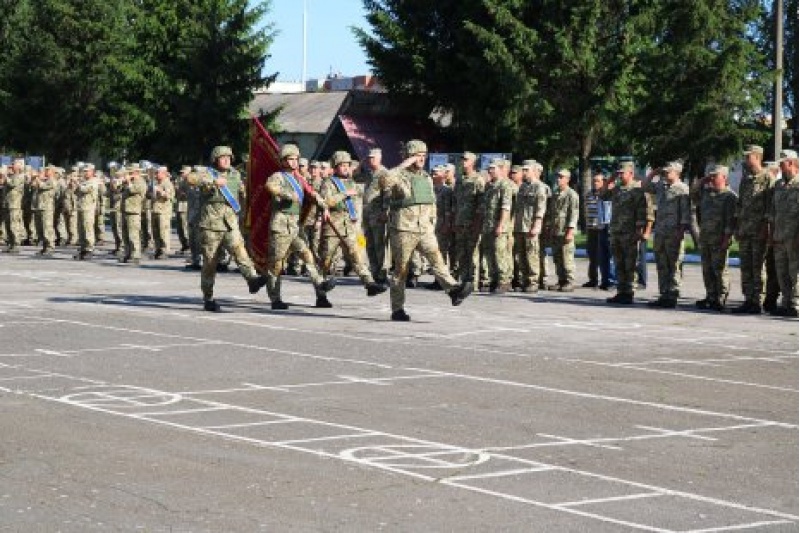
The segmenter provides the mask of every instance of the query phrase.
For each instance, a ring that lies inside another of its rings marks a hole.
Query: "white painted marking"
[[[46,355],[51,355],[61,357],[72,357],[72,355],[65,353],[57,351],[46,349],[34,349],[35,352],[40,353]]]
[[[245,423],[231,424],[212,426],[202,426],[204,429],[215,430],[232,429],[250,427],[268,425],[289,423],[298,422],[299,420],[295,418],[288,418],[284,419]]]
[[[37,374],[39,375],[34,375],[16,376],[0,378],[0,381],[11,381],[22,380],[39,379],[51,377],[55,376],[55,374]]]
[[[224,407],[210,407],[206,408],[188,409],[181,410],[157,412],[131,413],[131,416],[138,418],[151,417],[159,417],[163,416],[165,417],[206,412],[210,412],[227,410],[231,410]]]
[[[379,432],[365,432],[363,433],[345,434],[321,437],[313,438],[290,440],[269,442],[270,444],[281,445],[292,444],[296,445],[299,444],[333,440],[344,440],[383,435]]]
[[[551,471],[555,469],[550,466],[545,466],[538,468],[526,468],[492,472],[481,474],[457,476],[450,476],[437,481],[446,481],[461,481],[473,479],[485,479],[490,478],[512,476],[516,475],[541,472]]]
[[[576,444],[618,451],[623,449],[621,447],[610,445],[600,444],[596,442],[592,442],[591,439],[582,440],[542,433],[536,433],[540,436],[553,439],[560,444]]]
[[[568,502],[553,504],[554,507],[572,507],[584,505],[597,504],[638,499],[664,496],[665,494],[661,492],[647,492],[643,493],[601,498],[590,499]]]
[[[144,351],[158,352],[162,351],[161,348],[155,347],[147,346],[132,344],[123,344],[125,343],[119,345],[126,348],[146,350]]]
[[[692,430],[688,430],[680,431],[672,430],[650,426],[642,425],[636,425],[635,427],[669,436],[676,436],[708,441],[717,441],[718,439],[697,434]]]
[[[689,530],[683,533],[707,533],[722,532],[738,530],[759,528],[767,526],[792,523],[787,520],[778,520],[776,521],[765,521],[743,524],[713,528]]]

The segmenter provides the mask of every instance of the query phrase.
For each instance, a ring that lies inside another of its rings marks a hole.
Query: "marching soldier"
[[[7,215],[7,211],[5,199],[5,182],[9,173],[9,168],[5,165],[0,165],[0,243],[7,244],[7,234],[5,221]]]
[[[140,236],[142,242],[141,247],[145,252],[148,248],[152,239],[152,206],[153,202],[154,174],[155,169],[152,164],[147,163],[146,168],[141,169],[144,173],[144,179],[147,187],[145,196],[141,205],[141,221]]]
[[[103,245],[105,242],[105,199],[108,194],[107,188],[104,176],[101,174],[96,178],[98,191],[96,207],[94,229],[95,239],[96,245]]]
[[[73,166],[70,173],[66,179],[62,190],[61,203],[61,210],[66,236],[66,241],[62,240],[62,244],[69,246],[77,244],[78,240],[77,219],[77,199],[75,191],[78,185],[78,166]]]
[[[574,261],[575,247],[574,241],[579,215],[579,196],[569,185],[571,174],[568,169],[560,169],[557,174],[558,178],[556,191],[551,201],[548,211],[550,239],[552,246],[553,257],[558,279],[557,283],[549,285],[548,289],[563,292],[572,292],[574,288],[575,265]]]
[[[477,248],[480,236],[479,219],[478,211],[482,205],[485,186],[485,179],[475,170],[476,156],[473,152],[464,152],[462,156],[463,169],[461,179],[457,182],[454,190],[455,206],[454,255],[458,270],[457,278],[462,281],[473,281],[478,260]]]
[[[617,172],[621,185],[616,185],[613,178],[607,181],[600,194],[601,199],[611,200],[613,214],[610,225],[611,245],[617,272],[618,283],[616,295],[607,299],[607,303],[632,304],[634,295],[634,277],[640,242],[649,238],[653,217],[652,211],[648,207],[648,201],[643,189],[634,182],[634,162],[622,162]]]
[[[141,229],[142,206],[147,190],[147,185],[141,174],[140,164],[134,163],[127,168],[127,177],[122,189],[120,210],[121,208],[123,225],[122,231],[125,248],[124,254],[118,261],[125,263],[139,264],[141,259],[142,242],[140,233]]]
[[[318,298],[334,288],[336,282],[332,279],[324,280],[316,266],[314,257],[301,233],[301,213],[306,195],[324,210],[325,204],[319,196],[298,174],[299,148],[290,144],[283,147],[280,154],[282,170],[271,175],[265,186],[272,199],[269,242],[267,257],[267,291],[273,310],[286,310],[289,306],[281,299],[281,275],[289,253],[296,252],[304,262]]]
[[[408,273],[408,264],[413,251],[418,250],[429,261],[435,278],[447,292],[453,305],[459,305],[468,297],[472,290],[472,283],[466,280],[460,284],[451,276],[440,254],[434,233],[435,213],[435,197],[430,176],[424,170],[428,150],[424,142],[417,140],[411,140],[406,145],[407,159],[382,178],[381,187],[391,200],[391,208],[389,218],[389,232],[394,268],[394,274],[391,281],[390,294],[392,312],[391,319],[397,321],[408,321],[411,317],[404,311],[405,297],[405,284]]]
[[[42,256],[49,257],[53,255],[53,250],[55,238],[54,223],[55,198],[56,188],[55,167],[49,164],[44,170],[41,175],[32,180],[31,185],[33,193],[32,200],[32,209],[34,214],[36,229],[42,243],[42,249],[36,254]]]
[[[771,313],[776,316],[798,317],[798,186],[800,182],[798,175],[798,155],[796,151],[790,150],[781,151],[780,164],[782,178],[775,185],[769,218],[771,229],[771,237],[774,247],[776,271],[782,297],[782,304]]]
[[[22,208],[24,232],[24,238],[21,245],[30,246],[35,246],[38,244],[39,236],[36,229],[36,225],[32,207],[33,191],[32,182],[39,177],[39,171],[29,166],[25,166],[25,181],[24,192],[22,202]]]
[[[204,171],[202,167],[196,166],[191,173],[189,173],[185,179],[185,191],[187,199],[187,218],[189,233],[190,256],[186,263],[185,268],[191,270],[201,270],[200,234],[199,227],[201,200],[199,188],[195,185],[198,179],[198,175]]]
[[[762,310],[762,299],[764,291],[764,271],[768,234],[769,201],[772,194],[773,180],[768,171],[762,166],[763,150],[762,146],[752,145],[745,150],[745,170],[739,188],[736,216],[736,230],[735,237],[739,244],[741,284],[744,301],[742,305],[732,311],[734,313],[760,314]]]
[[[175,187],[176,199],[176,226],[177,234],[181,247],[178,253],[183,254],[190,250],[188,215],[188,196],[186,178],[192,170],[190,166],[183,166],[177,179],[177,183]]]
[[[78,229],[78,251],[72,258],[79,260],[87,260],[92,258],[95,242],[95,220],[97,207],[98,185],[94,175],[95,169],[94,165],[89,164],[84,167],[84,174],[83,179],[77,186],[75,190],[76,198],[77,221]]]
[[[227,249],[239,267],[240,272],[247,282],[249,292],[255,295],[266,283],[266,277],[258,275],[245,247],[244,240],[239,229],[238,215],[234,207],[241,183],[241,174],[231,167],[233,151],[228,146],[217,146],[212,150],[211,160],[214,167],[201,174],[197,174],[189,178],[200,188],[201,199],[200,218],[199,222],[201,251],[203,259],[200,284],[204,302],[204,311],[219,312],[221,308],[214,298],[214,286],[217,269],[217,262],[222,248]]]
[[[327,209],[327,216],[322,228],[321,264],[323,272],[328,272],[332,267],[331,263],[341,247],[346,260],[348,259],[367,290],[367,296],[373,296],[385,292],[386,287],[375,282],[372,275],[360,256],[357,243],[357,224],[358,217],[355,204],[358,195],[355,183],[351,177],[351,155],[344,151],[338,151],[333,154],[331,163],[334,170],[334,175],[323,180],[319,193]],[[324,291],[317,291],[317,307],[332,307]]]
[[[123,215],[121,208],[122,194],[126,174],[124,168],[114,167],[112,170],[112,175],[107,189],[108,205],[108,210],[111,226],[111,230],[114,241],[114,249],[108,253],[119,257],[122,252],[123,244],[123,237],[122,233],[123,223],[122,219]]]
[[[729,293],[728,254],[735,227],[735,220],[737,199],[735,194],[728,186],[729,168],[718,164],[712,170],[709,175],[693,184],[693,194],[699,199],[700,211],[700,235],[702,270],[706,294],[705,298],[696,302],[698,309],[710,309],[722,312]]]
[[[769,234],[767,241],[765,264],[765,292],[764,301],[762,307],[764,312],[773,313],[778,307],[778,301],[780,294],[780,287],[777,278],[777,274],[775,264],[774,245]],[[773,198],[774,196],[774,186],[777,182],[780,174],[780,166],[778,161],[771,161],[763,163],[769,173],[773,184]],[[772,207],[772,198],[770,198],[770,211]]]
[[[362,165],[361,170],[366,179],[363,203],[363,216],[362,220],[363,230],[366,240],[366,248],[371,272],[374,279],[379,283],[388,283],[388,276],[387,253],[388,239],[386,234],[388,217],[389,204],[380,187],[380,180],[389,172],[382,164],[382,151],[378,148],[374,148],[369,151],[367,165]]]
[[[175,189],[169,178],[167,167],[162,166],[158,168],[156,175],[156,181],[153,192],[152,222],[154,246],[155,250],[153,259],[161,259],[170,252],[171,219],[173,210],[172,205],[175,195]]]
[[[542,231],[544,218],[547,211],[547,193],[539,178],[544,167],[535,160],[524,160],[522,167],[523,180],[520,186],[514,208],[514,235],[516,255],[515,261],[519,269],[520,291],[527,293],[534,293],[538,292],[540,235]]]
[[[436,200],[436,219],[435,232],[440,252],[445,262],[452,273],[453,262],[451,258],[452,256],[452,242],[454,214],[455,208],[453,190],[446,182],[447,178],[447,166],[443,165],[437,169],[434,169],[433,181]],[[442,290],[438,283],[436,281],[428,288],[436,290]]]
[[[482,223],[481,248],[486,258],[489,270],[490,283],[489,292],[503,294],[510,290],[513,272],[513,266],[509,242],[513,224],[511,213],[513,197],[513,185],[507,176],[508,162],[502,159],[494,159],[489,167],[490,181],[485,191],[482,212]]]
[[[5,199],[4,197],[6,238],[8,246],[5,252],[15,254],[19,253],[19,247],[23,239],[24,231],[22,209],[22,201],[24,193],[25,182],[24,167],[24,159],[18,157],[14,161],[9,173],[5,178],[4,184],[5,194]]]
[[[643,190],[656,196],[656,204],[654,249],[658,273],[659,298],[648,303],[649,307],[666,308],[676,307],[680,291],[682,266],[684,253],[684,234],[691,227],[692,217],[689,186],[679,180],[683,167],[680,162],[672,162],[662,169],[663,179],[653,182],[654,173],[650,174],[642,183]]]

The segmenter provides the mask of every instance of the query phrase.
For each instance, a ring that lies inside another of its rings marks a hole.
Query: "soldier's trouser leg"
[[[69,225],[67,230],[69,238],[69,242],[72,244],[77,244],[78,240],[78,220],[77,211],[71,211],[68,215],[66,222]]]
[[[648,280],[647,263],[647,241],[638,241],[637,246],[636,274],[639,284],[646,285]]]
[[[524,234],[524,250],[521,256],[527,270],[527,275],[522,278],[523,287],[531,286],[536,287],[539,281],[540,275],[540,235],[530,236]]]
[[[6,222],[7,210],[0,205],[0,242],[7,243],[7,233]]]
[[[197,220],[190,220],[189,225],[190,260],[191,264],[201,264],[200,239],[200,232]]]
[[[656,234],[654,238],[654,249],[658,274],[659,293],[662,297],[672,299],[677,299],[680,293],[681,277],[681,267],[683,262],[684,250],[684,243],[683,238],[678,239],[672,231],[665,234]]]
[[[566,242],[564,236],[558,236],[553,239],[553,254],[559,285],[574,284],[574,270],[575,272],[574,257],[575,249],[574,240]]]
[[[286,234],[271,232],[269,240],[269,249],[267,253],[266,271],[268,279],[266,286],[267,293],[271,302],[280,301],[281,273],[284,268],[288,255],[293,252],[297,252],[305,263],[312,283],[316,288],[324,281],[317,268],[312,254],[305,240],[299,235],[294,233]]]
[[[26,239],[30,241],[32,245],[36,245],[38,242],[38,234],[36,230],[34,215],[32,209],[28,208],[23,209],[23,214],[24,234]]]
[[[153,213],[152,217],[153,227],[154,246],[156,251],[160,251],[164,253],[170,253],[170,232],[171,213]]]
[[[387,263],[387,255],[386,251],[387,245],[386,228],[386,224],[372,224],[366,228],[367,251],[370,270],[374,279],[384,283],[388,279],[387,272],[388,268]]]
[[[637,258],[638,258],[638,240],[636,235],[611,235],[611,245],[616,267],[618,293],[628,295],[634,294],[634,282]]]
[[[140,235],[141,227],[141,214],[131,214],[125,213],[123,219],[124,223],[123,230],[123,235],[125,243],[125,257],[132,259],[141,259],[141,239]]]
[[[374,283],[374,278],[358,253],[358,247],[355,234],[351,229],[347,234],[343,235],[344,239],[344,243],[336,236],[326,236],[323,241],[321,250],[323,271],[328,272],[332,262],[340,251],[364,284],[370,283]]]
[[[123,242],[122,235],[122,214],[120,210],[110,211],[111,230],[115,245],[115,250],[120,250],[121,246]]]
[[[774,243],[774,250],[776,271],[782,297],[782,301],[781,306],[790,309],[798,309],[798,245],[797,241],[788,242]]]
[[[761,305],[764,289],[765,263],[766,257],[766,243],[763,239],[742,237],[739,241],[739,249],[741,282],[742,292],[746,303]]]
[[[176,229],[178,238],[181,245],[181,250],[184,251],[189,248],[189,239],[188,220],[186,212],[178,211],[176,214]]]
[[[702,257],[701,255],[704,282],[708,301],[713,302],[724,302],[728,294],[728,283],[729,285],[727,264],[728,256],[728,248],[723,249],[719,244],[719,237],[705,238],[701,232],[700,237],[701,241]]]
[[[766,247],[765,272],[766,272],[765,287],[765,295],[764,302],[777,302],[780,293],[780,289],[775,264],[774,246],[770,245]]]
[[[79,242],[79,252],[91,252],[94,250],[95,238],[95,230],[94,226],[95,220],[95,210],[83,210],[78,212]]]
[[[539,258],[539,277],[537,281],[541,286],[545,283],[548,276],[547,252],[546,248],[551,245],[549,239],[543,239],[540,235]]]
[[[478,245],[479,235],[468,226],[460,226],[456,228],[454,249],[456,254],[456,260],[458,267],[458,277],[462,281],[474,281],[478,260],[476,256]]]
[[[486,263],[486,275],[490,284],[499,284],[499,274],[497,270],[497,264],[494,256],[495,244],[496,239],[494,233],[485,232],[481,234],[480,246],[482,258]]]
[[[599,244],[600,230],[594,229],[587,229],[586,232],[587,239],[586,244],[586,250],[589,261],[589,264],[587,273],[589,282],[596,284],[599,282],[598,276],[599,262]]]
[[[414,249],[410,257],[409,262],[409,274],[413,277],[418,277],[423,274],[423,261],[418,251]]]
[[[598,245],[598,259],[601,276],[601,285],[608,286],[616,284],[616,272],[612,260],[612,256],[608,229],[605,228],[599,232]]]
[[[513,277],[513,266],[511,238],[509,233],[504,233],[495,237],[493,253],[493,257],[497,274],[497,281],[499,285],[509,285]]]
[[[95,242],[101,242],[105,240],[105,209],[101,207],[96,210],[95,217],[94,228]],[[102,202],[102,198],[100,201]]]
[[[141,213],[141,224],[140,233],[141,243],[142,249],[147,249],[152,238],[151,225],[151,211],[146,210]]]
[[[22,209],[7,209],[6,214],[7,219],[6,223],[7,241],[9,245],[9,248],[14,248],[18,247],[23,239],[24,231],[22,216]]]
[[[36,227],[42,243],[42,250],[48,251],[52,249],[54,245],[55,235],[53,224],[53,219],[54,215],[52,210],[34,211]]]

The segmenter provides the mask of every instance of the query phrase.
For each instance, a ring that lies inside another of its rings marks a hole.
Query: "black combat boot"
[[[473,284],[468,281],[462,283],[455,288],[450,290],[447,294],[450,296],[452,305],[457,306],[461,304],[471,293],[473,289]]]
[[[278,300],[271,303],[271,309],[274,310],[287,310],[289,306],[284,302],[280,300]]]
[[[394,321],[402,321],[406,322],[410,320],[410,316],[402,309],[393,312],[391,316],[391,320]]]
[[[267,277],[261,275],[247,280],[247,282],[250,294],[254,294],[258,293],[260,289],[266,285],[267,281]]]
[[[222,311],[220,306],[216,301],[212,299],[213,300],[208,300],[204,301],[204,310],[210,312],[218,312]]]
[[[328,299],[326,293],[320,290],[316,290],[316,299],[315,308],[331,308],[333,307],[332,303]]]
[[[365,287],[367,291],[367,296],[371,297],[382,293],[386,291],[387,287],[383,284],[375,282],[369,282]]]

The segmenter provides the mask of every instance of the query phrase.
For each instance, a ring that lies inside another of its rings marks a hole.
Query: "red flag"
[[[249,229],[250,254],[257,268],[262,271],[266,268],[271,212],[271,197],[265,188],[267,180],[273,173],[280,170],[280,151],[277,144],[260,122],[257,117],[253,116],[251,122],[249,160],[247,183],[247,213],[245,226]]]

